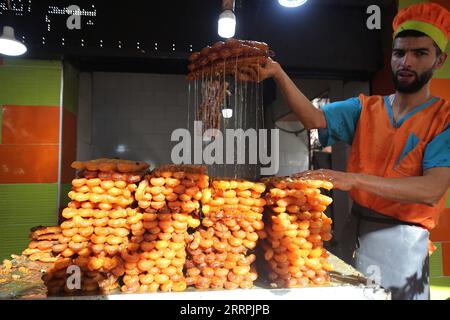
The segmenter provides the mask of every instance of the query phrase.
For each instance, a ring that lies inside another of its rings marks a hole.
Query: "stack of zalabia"
[[[270,209],[265,228],[267,237],[261,242],[264,250],[264,255],[269,271],[269,279],[278,287],[300,287],[313,284],[320,285],[329,282],[329,273],[331,266],[327,261],[328,253],[323,247],[323,241],[328,241],[332,238],[331,233],[331,227],[332,221],[324,213],[328,205],[332,202],[331,198],[321,194],[320,187],[329,190],[333,187],[332,183],[326,181],[284,178],[277,178],[267,181],[268,191],[266,195],[267,204]]]
[[[329,190],[334,186],[329,182],[294,178],[272,178],[262,183],[216,177],[209,186],[209,179],[204,166],[172,165],[160,167],[144,177],[144,171],[149,166],[140,162],[100,159],[85,162],[75,162],[72,166],[80,170],[78,178],[72,181],[71,201],[61,214],[65,220],[58,226],[33,228],[30,236],[31,242],[24,252],[31,260],[55,263],[43,277],[50,294],[99,291],[106,293],[119,287],[124,292],[184,291],[188,285],[201,289],[225,289],[251,288],[258,276],[253,265],[256,257],[253,252],[259,240],[263,249],[269,278],[277,287],[296,287],[328,283],[331,267],[326,259],[328,255],[322,243],[331,239],[331,220],[323,213],[333,199],[321,194],[320,187]],[[80,268],[81,288],[68,287],[69,268],[73,265]],[[263,222],[264,207],[269,209]]]
[[[121,289],[128,292],[184,291],[186,286],[183,270],[186,258],[186,252],[185,248],[188,228],[197,228],[200,222],[194,215],[200,207],[199,201],[202,197],[202,190],[209,186],[209,178],[206,173],[206,168],[202,166],[176,165],[170,165],[157,168],[140,183],[135,194],[139,207],[145,211],[142,215],[142,223],[145,233],[141,242],[139,251],[133,256],[123,257],[131,264],[137,267],[136,274],[127,274],[124,278],[125,286]]]
[[[269,47],[266,43],[256,41],[235,39],[231,38],[224,42],[220,41],[210,46],[204,48],[199,52],[192,53],[189,58],[190,63],[188,66],[189,71],[188,80],[195,80],[204,77],[219,74],[235,74],[240,68],[252,65],[263,64],[267,61],[269,56],[273,56],[273,52],[269,51]],[[258,81],[258,79],[253,80]]]
[[[232,289],[241,288],[251,288],[257,277],[257,273],[252,265],[256,258],[255,254],[248,252],[255,248],[258,240],[257,231],[263,230],[264,226],[262,215],[266,201],[260,197],[265,189],[265,184],[241,180],[218,179],[212,182],[212,188],[204,191],[204,195],[202,199],[202,207],[203,217],[199,229],[190,236],[190,242],[187,249],[189,256],[186,266],[187,277],[186,281],[188,285],[194,285],[197,289],[220,288]]]
[[[141,181],[143,174],[142,170],[148,169],[148,163],[110,159],[98,159],[84,162],[75,162],[71,165],[79,171],[80,178],[72,180],[72,190],[68,195],[72,200],[63,211],[62,215],[67,220],[62,223],[63,235],[70,239],[68,243],[68,249],[82,256],[88,256],[90,251],[95,255],[105,254],[113,256],[118,253],[119,245],[128,242],[128,237],[130,230],[127,220],[129,216],[136,215],[136,210],[128,208],[134,201],[133,193],[137,187],[136,183]],[[73,256],[68,251],[61,254],[65,257]]]
[[[80,267],[82,271],[87,277],[81,289],[87,291],[100,289],[107,290],[99,285],[103,282],[95,281],[112,277],[116,279],[126,273],[126,264],[122,257],[122,253],[128,250],[129,243],[135,241],[138,236],[142,237],[144,232],[141,220],[142,216],[138,209],[133,209],[129,206],[134,202],[134,192],[143,176],[143,170],[149,167],[146,163],[123,160],[98,159],[84,162],[75,162],[71,165],[79,171],[79,178],[72,180],[72,191],[69,192],[69,196],[72,200],[61,214],[65,220],[61,223],[62,235],[59,239],[58,249],[61,258],[72,258],[74,264]]]
[[[48,295],[58,295],[64,292],[69,293],[73,292],[67,285],[67,279],[69,275],[67,272],[67,269],[69,266],[74,264],[72,258],[62,258],[55,262],[52,268],[46,271],[42,278],[46,287],[47,287]]]
[[[98,159],[84,162],[76,161],[72,163],[72,167],[79,170],[80,179],[76,179],[72,181],[73,188],[69,193],[69,198],[79,203],[88,202],[102,210],[111,210],[113,206],[118,206],[125,208],[134,202],[134,198],[131,193],[134,192],[135,184],[141,181],[143,173],[150,166],[143,162],[138,162],[126,160],[104,159]]]
[[[48,291],[48,295],[58,295],[62,293],[71,294],[75,294],[80,291],[90,292],[98,290],[100,288],[101,293],[109,293],[118,287],[118,279],[112,275],[108,275],[95,271],[91,271],[81,268],[79,270],[73,269],[73,266],[77,266],[77,262],[70,258],[62,258],[54,263],[53,267],[46,272],[42,277]]]
[[[124,284],[121,288],[123,292],[155,292],[159,290],[164,291],[183,291],[186,287],[182,271],[185,260],[185,240],[187,227],[188,215],[179,213],[172,214],[170,213],[146,213],[139,214],[141,227],[143,232],[142,236],[136,236],[128,243],[127,250],[122,252],[121,256],[125,263],[125,275],[123,279]]]
[[[141,182],[136,190],[135,197],[138,202],[139,207],[150,213],[160,212],[163,213],[180,213],[178,212],[189,213],[196,212],[200,207],[200,201],[202,197],[202,190],[209,186],[209,178],[206,172],[206,167],[202,166],[184,165],[167,165],[156,169]]]
[[[29,236],[30,240],[31,240],[28,246],[22,253],[23,255],[28,256],[29,259],[33,261],[49,262],[55,262],[60,251],[60,245],[59,240],[62,236],[61,232],[61,228],[58,226],[40,226],[30,229],[31,232]]]
[[[143,213],[143,217],[142,221],[145,232],[143,236],[143,240],[139,243],[139,249],[122,256],[125,262],[126,274],[123,279],[124,283],[121,291],[128,292],[155,292],[159,290],[164,292],[171,291],[183,291],[187,288],[183,273],[183,269],[186,258],[186,251],[185,251],[187,232],[188,227],[194,227],[198,224],[198,220],[185,213]],[[127,249],[130,251],[130,242]]]
[[[133,209],[127,207],[126,229],[130,230],[129,237],[129,241],[119,245],[119,251],[120,261],[116,268],[111,271],[116,276],[123,276],[123,281],[124,283],[120,290],[128,293],[140,291],[139,282],[134,280],[142,271],[138,269],[138,264],[140,257],[141,244],[144,240],[145,231],[143,223],[143,214],[139,208]]]

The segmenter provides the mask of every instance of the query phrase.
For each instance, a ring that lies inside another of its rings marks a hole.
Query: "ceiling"
[[[77,61],[83,70],[104,70],[185,73],[189,54],[221,39],[217,36],[217,18],[221,11],[221,0],[138,1],[82,0],[76,2],[82,11],[81,29],[69,30],[66,24],[69,17],[65,9],[75,1],[27,0],[11,0],[14,15],[12,19],[18,38],[23,40],[29,48],[28,58],[63,58]],[[389,22],[385,23],[380,30],[368,30],[365,23],[368,16],[365,9],[372,4],[380,5],[383,21],[395,14],[396,0],[310,0],[301,8],[289,9],[279,6],[276,0],[236,0],[237,38],[266,41],[276,53],[276,59],[293,72],[313,73],[317,75],[338,74],[368,74],[380,68],[382,59],[381,51],[383,34],[390,34]],[[11,18],[11,11],[7,10],[6,0],[0,0],[0,26]]]

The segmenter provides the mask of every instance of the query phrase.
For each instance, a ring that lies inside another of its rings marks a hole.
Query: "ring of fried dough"
[[[61,233],[61,228],[58,226],[37,226],[30,229],[32,235],[37,236],[48,234]]]
[[[96,171],[116,171],[125,173],[128,172],[136,172],[145,170],[149,168],[149,164],[142,161],[123,160],[119,159],[113,159],[102,158],[86,161],[76,161],[72,162],[71,167],[77,170]]]

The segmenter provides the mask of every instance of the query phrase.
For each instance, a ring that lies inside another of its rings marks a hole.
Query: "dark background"
[[[188,54],[221,39],[217,34],[217,21],[221,10],[221,0],[130,1],[42,0],[11,0],[14,14],[12,18],[17,37],[28,45],[27,58],[63,58],[78,62],[80,70],[123,71],[169,73],[186,73]],[[396,0],[310,0],[299,8],[290,9],[280,6],[276,0],[237,0],[235,11],[237,19],[236,38],[257,40],[267,42],[276,55],[276,59],[291,73],[322,78],[339,78],[367,79],[382,66],[382,53],[383,39],[391,35],[390,21],[395,14]],[[69,14],[56,14],[57,10],[63,10],[73,3],[94,16],[81,16],[81,30],[69,30],[66,25]],[[381,30],[368,30],[365,22],[369,16],[366,12],[367,7],[373,4],[381,6],[383,22]],[[6,0],[0,0],[0,26],[11,19],[11,13],[6,10]]]

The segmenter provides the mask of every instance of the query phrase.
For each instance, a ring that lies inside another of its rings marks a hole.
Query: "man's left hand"
[[[346,191],[350,191],[351,189],[355,187],[355,180],[356,174],[352,173],[337,171],[326,169],[320,169],[318,170],[306,171],[295,174],[294,177],[298,178],[324,180],[329,181],[333,183],[335,189]]]

